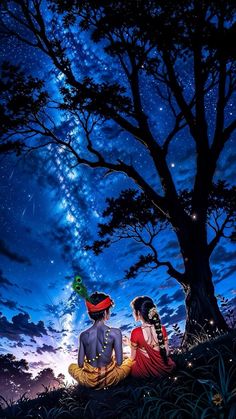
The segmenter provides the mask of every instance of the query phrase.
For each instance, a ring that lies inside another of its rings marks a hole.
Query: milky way
[[[118,242],[98,257],[83,248],[98,238],[97,224],[103,221],[102,215],[107,197],[118,197],[120,190],[136,186],[124,174],[111,174],[105,177],[104,169],[93,170],[83,166],[72,167],[76,162],[62,147],[48,146],[44,150],[31,152],[27,157],[1,156],[0,161],[1,239],[0,256],[1,268],[0,275],[1,309],[5,324],[9,326],[14,315],[30,313],[30,320],[36,328],[39,321],[43,321],[48,333],[37,335],[32,326],[28,336],[17,332],[23,339],[23,347],[3,336],[1,340],[1,352],[11,352],[20,358],[27,347],[28,359],[35,371],[42,366],[40,360],[54,367],[57,372],[66,372],[67,363],[76,358],[79,332],[88,324],[83,301],[72,292],[71,285],[75,275],[81,273],[90,291],[101,290],[111,294],[116,303],[110,323],[126,332],[135,326],[128,303],[137,295],[149,294],[156,301],[164,323],[171,333],[173,322],[184,326],[185,312],[183,293],[175,281],[169,277],[164,267],[133,280],[124,280],[124,273],[137,259],[142,249],[133,242]],[[105,53],[100,45],[92,43],[87,32],[82,32],[79,37],[74,29],[61,33],[75,69],[75,73],[79,80],[89,75],[97,81],[118,81],[125,85],[123,69]],[[160,192],[160,184],[149,157],[141,144],[137,143],[128,135],[109,122],[105,127],[97,125],[94,134],[94,142],[98,150],[102,150],[105,156],[113,162],[118,155],[128,163],[132,162],[156,190]],[[41,52],[10,38],[1,40],[1,61],[8,60],[14,63],[21,63],[27,72],[43,79],[54,100],[60,100],[59,88],[64,85],[64,75],[53,68],[48,58]],[[171,144],[168,163],[178,190],[192,186],[195,166],[194,144],[189,139],[188,129],[183,129]],[[144,71],[141,78],[143,106],[150,116],[150,123],[157,138],[164,138],[173,122],[166,103],[155,95],[156,86],[152,78],[147,82]],[[235,271],[233,260],[235,248],[224,238],[212,257],[212,266],[217,294],[223,295],[234,300],[233,278]],[[64,114],[51,112],[58,134],[62,139],[65,132],[72,136],[77,149],[84,151],[85,140],[83,131],[76,118],[65,119]],[[158,248],[160,259],[170,259],[176,269],[183,270],[183,264],[174,233],[170,230],[162,233]],[[235,146],[231,138],[218,163],[215,179],[224,179],[230,184],[234,183],[235,177],[232,165],[236,158]],[[214,92],[210,92],[206,107],[210,130],[214,120],[215,104]],[[192,95],[193,85],[187,67],[181,70],[186,90]],[[233,100],[228,105],[226,118],[228,122],[233,114]],[[62,31],[59,22],[54,31]],[[44,17],[48,19],[46,8]]]

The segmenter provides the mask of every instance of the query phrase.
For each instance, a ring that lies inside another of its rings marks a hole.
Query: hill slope
[[[47,418],[82,418],[95,419],[155,418],[205,418],[234,419],[236,415],[236,329],[226,334],[221,336],[214,340],[202,343],[187,352],[173,355],[178,367],[173,375],[162,379],[136,380],[129,377],[116,387],[98,391],[87,389],[74,385],[54,391],[42,393],[37,399],[20,401],[4,410],[0,410],[0,418],[32,418],[36,419]]]

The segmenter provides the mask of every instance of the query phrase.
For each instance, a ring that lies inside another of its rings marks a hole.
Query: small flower
[[[154,317],[157,315],[157,311],[155,307],[153,307],[149,310],[148,314],[148,318],[150,319],[154,319],[152,318]]]
[[[222,395],[218,393],[216,394],[212,397],[213,404],[214,403],[216,405],[221,405],[221,404],[223,400],[222,396],[220,396]]]

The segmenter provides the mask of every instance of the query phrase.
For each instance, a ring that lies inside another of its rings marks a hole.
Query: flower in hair
[[[156,315],[157,317],[157,311],[155,307],[153,307],[149,310],[148,314],[148,318],[151,319],[153,319]]]

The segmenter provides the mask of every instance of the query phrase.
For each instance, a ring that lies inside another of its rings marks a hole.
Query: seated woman
[[[123,361],[122,342],[122,335],[120,329],[111,327],[105,324],[105,321],[109,319],[110,315],[110,309],[114,304],[110,297],[106,294],[95,292],[89,297],[89,301],[85,300],[89,316],[94,322],[92,326],[80,334],[80,341],[78,357],[78,365],[74,363],[70,364],[68,370],[71,376],[80,384],[87,387],[92,387],[98,389],[116,384],[123,379],[131,372],[132,361],[129,357]],[[111,356],[114,349],[115,357]]]
[[[142,325],[132,330],[130,340],[126,337],[123,339],[124,343],[131,345],[131,357],[134,361],[131,371],[131,375],[137,377],[147,377],[154,376],[158,377],[170,373],[175,367],[175,362],[168,356],[169,352],[167,333],[165,327],[161,325],[159,316],[156,307],[151,298],[145,296],[137,297],[130,303],[133,309],[133,314],[136,321],[141,321]]]

